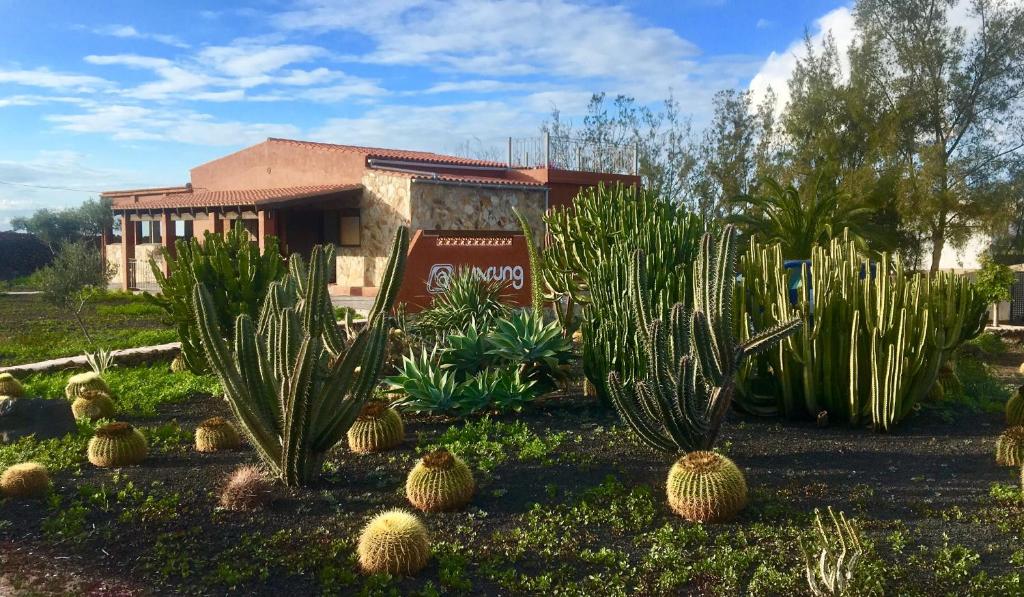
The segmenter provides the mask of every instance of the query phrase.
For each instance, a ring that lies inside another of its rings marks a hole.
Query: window
[[[361,219],[358,210],[347,211],[342,212],[340,220],[340,245],[344,247],[357,247],[361,245]]]

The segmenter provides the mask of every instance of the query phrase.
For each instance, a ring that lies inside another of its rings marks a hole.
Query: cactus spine
[[[314,247],[308,268],[296,255],[290,259],[288,277],[271,285],[257,322],[247,314],[239,315],[234,326],[234,340],[231,346],[224,340],[211,293],[201,283],[195,287],[194,304],[202,343],[212,370],[218,375],[235,418],[274,477],[289,486],[305,485],[319,477],[326,454],[343,438],[376,386],[387,347],[387,325],[384,313],[391,308],[401,280],[408,244],[408,230],[402,226],[397,232],[380,290],[363,329],[349,344],[338,330],[327,290],[328,269],[334,267],[334,248],[330,245]]]
[[[678,460],[670,470],[666,486],[669,505],[676,513],[693,522],[710,523],[724,522],[733,518],[747,504],[747,486],[743,474],[731,460],[717,453],[708,451],[695,451],[687,454]]]
[[[73,399],[79,397],[83,392],[90,391],[99,391],[111,395],[110,389],[104,380],[96,373],[91,371],[74,375],[70,377],[65,388],[65,394],[68,399]]]
[[[353,452],[364,454],[389,450],[401,444],[404,439],[404,424],[398,412],[379,401],[371,401],[362,408],[359,415],[347,432],[348,443]]]
[[[20,397],[24,395],[24,390],[22,384],[10,373],[0,373],[0,396],[15,397]]]
[[[198,452],[214,452],[224,450],[238,449],[242,443],[238,432],[232,423],[222,417],[213,417],[204,421],[196,428],[195,437],[195,447]]]
[[[222,508],[234,511],[253,511],[261,509],[273,500],[275,489],[273,480],[267,477],[259,467],[253,466],[242,466],[235,470],[229,477],[221,492],[219,502]]]
[[[72,414],[76,420],[85,419],[108,419],[113,418],[115,410],[115,406],[109,395],[101,391],[93,390],[87,390],[82,392],[73,402],[71,406]]]
[[[645,443],[664,452],[706,450],[712,447],[731,403],[736,373],[746,358],[766,349],[795,331],[801,324],[800,319],[793,319],[756,335],[741,343],[736,340],[733,323],[733,291],[736,283],[735,268],[735,229],[730,225],[725,227],[717,244],[710,233],[704,235],[698,259],[694,265],[694,309],[690,313],[685,304],[679,303],[672,308],[668,323],[652,317],[649,307],[648,285],[642,266],[642,256],[636,255],[628,295],[639,318],[637,325],[644,349],[644,374],[624,384],[616,371],[608,375],[608,387],[614,403],[624,420]]]
[[[431,512],[456,510],[467,504],[471,499],[475,491],[475,482],[471,471],[465,462],[445,449],[441,449],[426,455],[417,463],[408,476],[406,484],[406,495],[410,502],[418,509]]]
[[[1024,425],[1024,386],[1021,386],[1013,396],[1008,401],[1006,407],[1006,418],[1008,426],[1020,426]]]
[[[1009,428],[1001,434],[997,440],[996,447],[996,460],[998,465],[1019,467],[1024,465],[1024,426],[1016,426]]]
[[[50,480],[47,469],[44,465],[34,462],[27,462],[13,465],[4,470],[0,477],[0,493],[3,497],[25,499],[45,496],[50,487]]]
[[[143,461],[148,453],[147,443],[143,435],[128,423],[119,422],[106,425],[96,429],[94,436],[89,441],[87,454],[89,462],[98,467],[118,467],[134,465]]]
[[[426,528],[416,515],[397,509],[384,512],[375,517],[364,529],[358,542],[357,553],[361,568],[367,573],[386,573],[394,575],[412,575],[425,567],[430,555],[429,537]]]

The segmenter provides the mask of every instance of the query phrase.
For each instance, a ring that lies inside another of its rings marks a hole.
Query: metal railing
[[[129,289],[140,290],[152,292],[159,291],[159,285],[154,277],[148,261],[141,261],[134,258],[127,259],[127,270],[126,272]]]
[[[551,135],[545,132],[541,137],[508,138],[507,166],[511,168],[547,167],[560,169],[634,175],[638,173],[638,147],[634,144],[620,144],[597,142],[585,139]]]

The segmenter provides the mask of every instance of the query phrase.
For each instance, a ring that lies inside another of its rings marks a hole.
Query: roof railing
[[[638,149],[637,144],[620,144],[563,136],[556,136],[546,132],[538,137],[508,137],[507,167],[512,168],[535,168],[542,167],[570,170],[637,175],[639,170]]]

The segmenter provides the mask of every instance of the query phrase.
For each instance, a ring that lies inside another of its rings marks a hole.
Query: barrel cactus
[[[178,353],[170,363],[170,371],[173,373],[180,373],[188,371],[188,366],[182,353]]]
[[[431,512],[456,510],[467,504],[475,493],[475,482],[471,471],[465,462],[445,449],[441,449],[424,456],[415,466],[408,476],[406,484],[406,495],[410,502],[418,509]]]
[[[202,422],[197,428],[195,434],[195,447],[198,452],[213,452],[224,450],[237,449],[241,444],[240,435],[232,423],[222,417],[212,417]]]
[[[1024,465],[1024,426],[1020,425],[1008,428],[997,440],[996,447],[996,460],[998,464],[1006,466],[1020,466]]]
[[[20,397],[24,395],[24,390],[19,380],[10,373],[0,373],[0,396],[15,397]]]
[[[91,371],[74,375],[70,377],[65,389],[65,393],[68,399],[72,399],[76,398],[86,391],[100,391],[109,395],[111,392],[106,382],[96,373]]]
[[[417,516],[404,510],[396,509],[381,513],[371,520],[361,533],[357,549],[359,564],[366,573],[386,573],[394,575],[412,575],[424,568],[429,558],[430,552],[429,536],[426,528]]]
[[[1007,403],[1006,408],[1006,418],[1008,426],[1019,426],[1024,425],[1024,386],[1020,386],[1017,391],[1010,399]]]
[[[107,393],[96,390],[87,390],[80,393],[78,397],[74,399],[71,408],[73,415],[76,420],[87,419],[111,419],[114,415],[115,407],[113,401]]]
[[[34,462],[26,462],[10,466],[0,474],[0,495],[11,498],[35,498],[43,496],[49,491],[50,481],[47,469],[44,465]]]
[[[143,435],[130,424],[122,422],[116,422],[97,428],[88,445],[88,461],[97,467],[119,467],[137,464],[144,460],[148,453],[147,443]]]
[[[696,451],[687,454],[678,460],[670,470],[667,482],[667,495],[669,504],[674,511],[690,521],[706,523],[722,522],[731,519],[747,504],[747,488],[745,479],[741,471],[730,459],[717,453],[708,451]]]
[[[347,434],[349,446],[352,451],[361,454],[384,451],[399,446],[404,439],[404,424],[398,412],[380,401],[372,401],[363,407]]]
[[[235,511],[253,511],[263,508],[273,499],[275,490],[273,480],[265,474],[263,470],[255,466],[242,466],[235,470],[229,477],[221,492],[219,502],[222,508]]]

